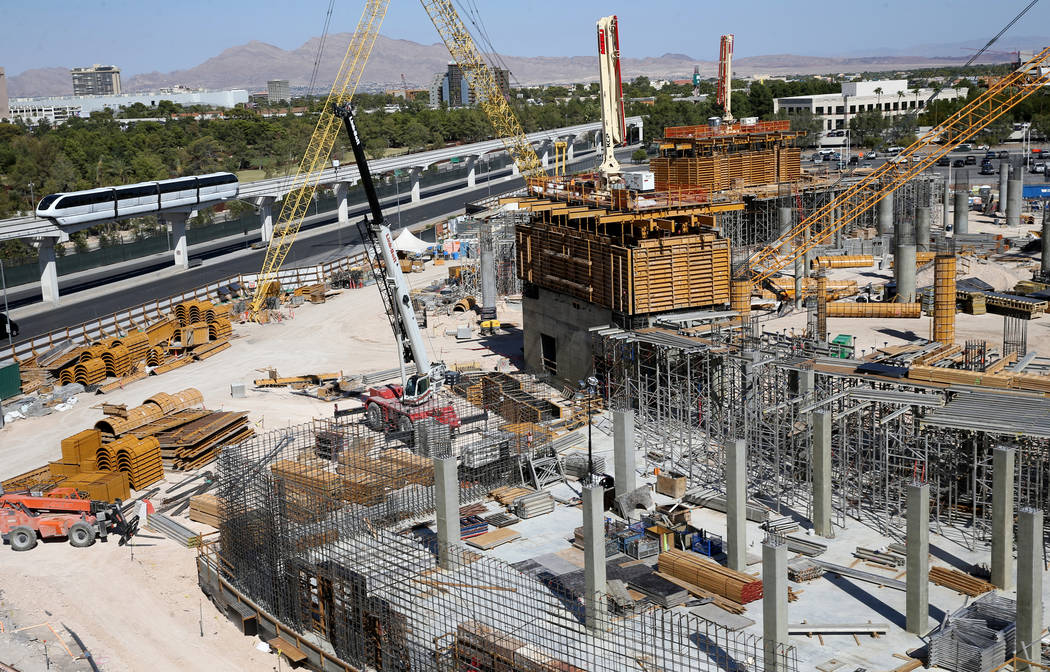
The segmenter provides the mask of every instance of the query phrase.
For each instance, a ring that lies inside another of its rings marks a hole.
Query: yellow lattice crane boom
[[[463,71],[481,106],[523,177],[544,177],[546,173],[540,160],[529,142],[521,125],[497,83],[493,72],[482,56],[450,0],[420,0],[453,58]]]
[[[842,192],[838,196],[803,219],[791,230],[750,258],[737,272],[738,279],[760,284],[804,255],[815,247],[826,243],[835,232],[853,222],[887,195],[930,167],[960,144],[972,138],[990,123],[998,119],[1016,105],[1050,82],[1050,46],[1040,52],[1009,75],[992,84],[988,89],[946,120],[925,134],[893,159],[883,164]],[[799,241],[788,254],[780,254],[781,247],[793,240]],[[924,155],[918,152],[932,150]]]
[[[333,112],[336,105],[344,105],[350,101],[356,90],[386,13],[390,0],[367,0],[364,10],[346,51],[338,74],[324,106],[293,180],[290,192],[286,195],[270,241],[249,310],[253,318],[263,309],[266,297],[274,290],[273,284],[302,224],[303,219],[312,200],[323,169],[327,167],[336,140],[344,124]]]

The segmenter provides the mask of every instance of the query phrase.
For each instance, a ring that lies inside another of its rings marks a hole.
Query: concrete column
[[[161,215],[166,222],[171,226],[171,232],[173,251],[174,264],[176,268],[189,269],[188,249],[186,235],[186,226],[189,214],[186,212],[166,212]]]
[[[792,228],[792,209],[789,207],[778,207],[778,213],[779,231],[781,236],[788,234]],[[789,254],[792,248],[791,241],[789,240],[783,243],[780,249],[780,254]]]
[[[261,241],[267,243],[271,240],[273,234],[274,228],[272,206],[276,199],[273,197],[268,196],[257,199],[256,203],[259,209],[260,219]]]
[[[481,318],[487,320],[496,318],[497,283],[491,223],[487,221],[481,225],[480,236],[480,258],[479,265],[481,285]]]
[[[930,230],[931,212],[931,208],[927,206],[918,206],[916,210],[915,235],[916,251],[929,252],[931,235]]]
[[[1018,177],[1008,180],[1008,194],[1006,214],[1006,226],[1020,226],[1020,220],[1023,191],[1023,181]],[[1022,171],[1018,170],[1018,175],[1022,174]]]
[[[946,180],[944,187],[944,196],[942,206],[943,206],[942,219],[942,226],[946,228],[951,220],[950,218],[951,198],[951,193],[950,186]]]
[[[518,176],[520,175],[520,171],[516,163],[512,161],[511,166],[511,175],[514,176]]]
[[[794,301],[796,309],[801,309],[802,305],[803,286],[802,281],[804,274],[803,267],[805,263],[804,255],[796,258],[795,262],[794,277],[794,293],[795,297]]]
[[[461,539],[459,509],[459,485],[456,458],[452,457],[433,458],[435,473],[435,500],[437,528],[439,566],[445,569],[451,569],[453,561],[452,548],[459,544]]]
[[[737,439],[726,444],[727,528],[727,567],[737,571],[745,571],[746,567],[746,449],[747,445],[745,440]]]
[[[1014,481],[1015,449],[1010,446],[996,446],[993,451],[992,534],[991,565],[991,583],[1006,591],[1013,587],[1014,543]]]
[[[814,411],[812,415],[813,428],[812,434],[813,514],[814,533],[823,537],[831,539],[834,535],[832,524],[832,465],[831,442],[833,417],[827,411]]]
[[[51,237],[37,238],[38,254],[42,299],[45,303],[56,304],[59,300],[59,291],[57,279],[57,266],[55,250],[56,239]]]
[[[349,189],[352,184],[348,182],[337,182],[334,189],[337,207],[337,220],[340,227],[349,223],[348,212],[348,193]]]
[[[840,249],[843,247],[843,228],[839,228],[835,230],[834,237],[834,247]],[[838,206],[832,209],[832,221],[836,223],[838,222],[841,214],[841,210]]]
[[[604,514],[604,497],[603,488],[599,485],[590,484],[582,487],[585,570],[585,594],[586,624],[588,628],[597,630],[604,629],[605,617],[605,596],[607,592]]]
[[[777,650],[789,644],[787,631],[788,619],[787,546],[783,540],[771,538],[762,544],[763,613],[764,672],[783,672],[787,667],[783,658],[778,658]]]
[[[914,241],[914,226],[912,222],[900,221],[896,227],[896,241],[895,274],[898,302],[905,303],[910,303],[914,302],[916,290],[916,247]]]
[[[1001,160],[999,171],[999,196],[998,201],[999,203],[998,210],[1005,213],[1008,194],[1008,182],[1011,170],[1011,166],[1008,160]]]
[[[964,234],[968,233],[968,221],[969,209],[968,200],[969,196],[967,191],[957,191],[954,197],[955,201],[954,208],[954,234]]]
[[[573,144],[575,139],[575,137],[568,139],[567,143],[566,152],[566,162],[570,164],[573,160],[574,154],[574,148]]]
[[[1018,657],[1038,664],[1042,664],[1040,643],[1043,627],[1043,613],[1042,586],[1044,566],[1043,531],[1043,512],[1037,509],[1021,508],[1018,517],[1017,613],[1016,630],[1016,652]],[[1025,669],[1029,666],[1017,666],[1018,671]]]
[[[635,428],[634,427],[635,415],[633,410],[617,410],[613,412],[614,432],[614,472],[616,497],[619,497],[634,491],[637,487],[636,478]]]
[[[911,483],[906,486],[907,509],[906,514],[907,521],[906,554],[906,632],[918,635],[924,635],[928,628],[929,599],[929,486],[925,483]]]
[[[418,202],[420,199],[420,185],[421,175],[424,169],[423,167],[412,167],[410,173],[412,185],[411,190],[411,202]]]
[[[477,157],[467,157],[467,166],[468,170],[467,179],[467,187],[471,188],[476,186],[476,163]]]
[[[1048,219],[1046,210],[1044,210],[1043,215],[1041,242],[1041,274],[1044,278],[1050,276],[1050,219]]]
[[[877,224],[877,232],[882,235],[893,233],[894,217],[894,194],[891,192],[886,194],[879,203],[878,219]]]
[[[549,145],[545,143],[542,148],[541,161],[541,165],[545,168],[549,167]]]

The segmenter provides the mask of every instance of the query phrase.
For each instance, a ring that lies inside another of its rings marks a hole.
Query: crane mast
[[[731,110],[731,88],[732,62],[734,38],[733,34],[721,35],[716,102],[724,108],[723,121],[732,122],[733,118]]]
[[[626,135],[623,101],[617,16],[613,15],[600,18],[597,23],[598,48],[600,72],[600,93],[602,120],[603,146],[603,160],[599,167],[599,171],[604,177],[620,174],[621,168],[615,156],[615,147],[623,143]]]

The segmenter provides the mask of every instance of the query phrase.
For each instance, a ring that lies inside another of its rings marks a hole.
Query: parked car
[[[874,150],[868,151],[865,158],[870,159],[874,159],[878,158],[878,152]]]
[[[855,155],[849,158],[848,163],[850,165],[857,165],[859,162],[859,157]]]
[[[977,150],[989,150],[989,146],[985,144],[981,144],[976,147]]]
[[[1000,150],[998,153],[997,157],[1000,159],[1008,159],[1009,157],[1009,152],[1006,150]]]
[[[12,338],[19,336],[19,328],[16,322],[8,318],[6,314],[0,312],[0,338],[6,338],[9,336]]]
[[[823,159],[819,153],[814,153],[810,158],[811,161],[815,162],[819,162]]]
[[[955,159],[952,163],[953,168],[954,167],[964,167],[965,163],[963,159]]]
[[[979,174],[984,175],[992,175],[996,172],[991,162],[983,162],[979,171]]]
[[[977,163],[976,157],[972,155],[967,155],[965,158],[965,165],[976,165]]]
[[[1042,160],[1033,162],[1031,169],[1031,172],[1036,173],[1046,173],[1047,162]]]
[[[835,164],[835,168],[838,170],[842,170],[846,169],[847,165],[847,162],[843,160],[839,159]]]
[[[939,158],[936,164],[939,167],[947,167],[951,165],[951,160],[948,156],[943,156]]]

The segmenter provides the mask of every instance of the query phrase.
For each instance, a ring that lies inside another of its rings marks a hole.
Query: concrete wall
[[[592,373],[592,341],[588,328],[609,325],[611,321],[610,311],[587,302],[536,287],[539,297],[535,299],[523,297],[524,352],[526,366],[529,371],[543,372],[541,333],[555,338],[557,371],[555,376],[573,386]]]

